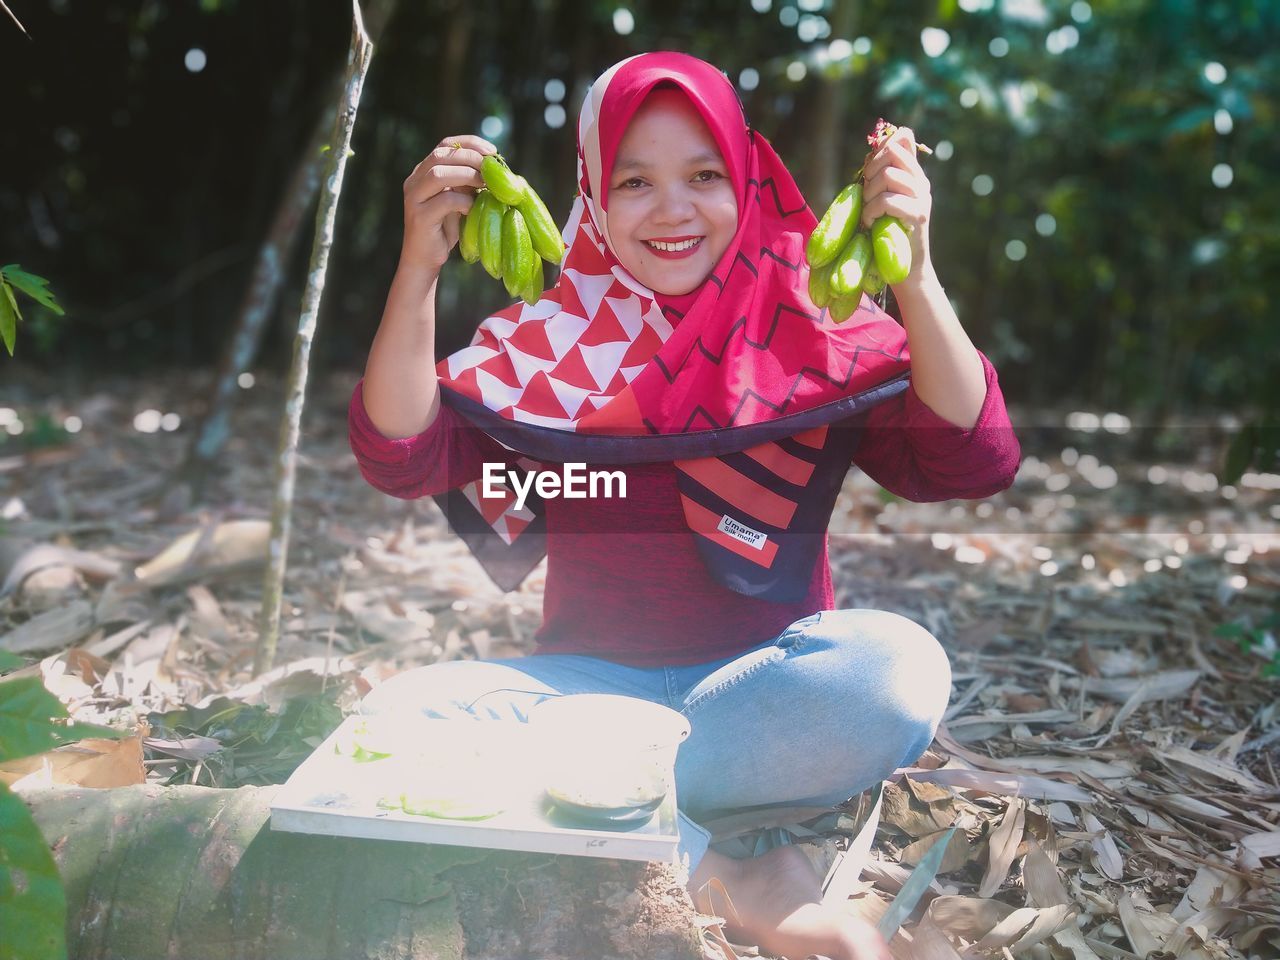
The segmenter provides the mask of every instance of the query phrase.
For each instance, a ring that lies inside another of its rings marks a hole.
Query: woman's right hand
[[[469,212],[478,189],[484,185],[479,169],[483,156],[498,153],[495,146],[482,138],[470,134],[447,138],[420,162],[404,182],[404,236],[401,255],[401,265],[424,268],[438,275],[459,237],[462,216]]]

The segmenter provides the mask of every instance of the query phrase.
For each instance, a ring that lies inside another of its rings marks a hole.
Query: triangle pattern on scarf
[[[605,392],[611,394],[617,392],[609,386],[617,372],[628,346],[627,341],[615,341],[594,346],[579,344],[578,350],[594,381],[598,384],[604,385]]]
[[[572,282],[576,290],[584,316],[593,317],[599,309],[601,301],[614,285],[615,281],[611,273],[607,272],[603,275],[593,275],[573,270],[565,270],[566,275]]]
[[[476,368],[476,382],[483,395],[490,398],[491,402],[508,403],[518,403],[519,399],[523,392],[523,385],[518,384],[514,385],[499,380],[483,370]]]
[[[500,354],[481,363],[478,368],[509,387],[521,388],[523,385],[516,374],[510,355]]]
[[[566,354],[579,340],[590,325],[589,321],[581,317],[570,314],[562,313],[553,320],[547,322],[546,334],[557,358],[564,358]]]
[[[559,400],[545,372],[539,370],[529,381],[518,404],[521,411],[540,417],[548,417],[568,419],[568,414]]]
[[[571,410],[576,411],[581,405],[583,400],[588,394],[597,392],[595,388],[584,388],[571,385],[552,376],[548,375],[547,380],[562,407],[566,412]]]
[[[548,338],[545,321],[535,320],[527,320],[520,323],[514,332],[507,340],[508,349],[514,347],[529,356],[544,360],[555,361],[559,359]]]
[[[582,348],[575,344],[568,351],[554,369],[550,372],[550,376],[568,384],[594,392],[600,390],[601,386],[584,360]]]
[[[593,346],[608,343],[618,343],[629,344],[631,338],[608,306],[602,306],[592,321],[591,325],[579,340],[580,345]]]
[[[605,301],[609,306],[622,327],[626,332],[629,340],[633,340],[638,337],[646,326],[642,318],[639,297],[622,290],[622,298],[611,296],[606,297]]]
[[[632,342],[621,362],[624,366],[645,365],[662,347],[663,341],[652,327],[645,323],[636,339]]]
[[[522,383],[526,385],[538,372],[545,372],[553,369],[558,361],[553,357],[548,359],[527,354],[512,345],[508,342],[506,351],[511,360],[515,373]]]

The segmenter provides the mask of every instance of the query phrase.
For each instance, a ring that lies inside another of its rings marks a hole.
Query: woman
[[[878,610],[834,610],[825,527],[850,462],[895,493],[916,501],[988,496],[1012,484],[1019,456],[992,368],[972,345],[947,302],[929,255],[930,196],[909,129],[901,129],[866,164],[863,221],[893,213],[911,228],[913,269],[893,290],[906,330],[865,297],[851,320],[839,325],[809,300],[803,250],[816,221],[771,145],[747,126],[734,90],[717,68],[681,53],[654,53],[623,60],[598,78],[583,104],[578,127],[579,192],[564,233],[570,247],[558,282],[534,307],[518,303],[483,321],[469,347],[437,363],[434,352],[434,288],[481,180],[479,164],[495,147],[475,136],[448,137],[405,181],[405,236],[401,260],[350,416],[353,449],[369,482],[396,497],[434,496],[494,580],[509,590],[546,554],[545,616],[533,657],[440,663],[396,676],[367,695],[365,711],[521,716],[542,697],[563,693],[611,692],[653,700],[684,712],[693,728],[676,761],[681,853],[696,906],[712,913],[709,880],[718,878],[733,901],[729,936],[784,956],[888,957],[875,929],[821,903],[820,882],[803,853],[785,845],[748,860],[713,851],[697,820],[744,808],[843,802],[916,758],[928,747],[949,695],[949,665],[933,636],[903,617]],[[576,462],[615,466],[627,479],[626,498],[484,498],[479,482],[485,462],[521,468]]]

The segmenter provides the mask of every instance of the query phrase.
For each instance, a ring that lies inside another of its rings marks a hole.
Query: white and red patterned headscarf
[[[674,461],[687,519],[712,572],[733,590],[780,601],[802,597],[838,488],[849,465],[857,430],[829,430],[904,388],[908,364],[905,330],[866,296],[850,320],[838,325],[808,296],[804,248],[817,221],[772,145],[748,126],[731,82],[712,65],[683,53],[659,52],[631,57],[606,70],[588,91],[578,121],[578,193],[562,234],[569,248],[557,283],[532,307],[520,301],[483,320],[469,346],[438,362],[444,401],[513,451],[525,454],[524,467],[542,461],[602,464]],[[712,134],[728,168],[738,204],[738,229],[712,274],[695,290],[678,298],[657,294],[637,281],[618,260],[608,242],[608,182],[617,148],[635,111],[658,83],[673,84],[686,94]],[[451,522],[468,503],[507,546],[536,529],[541,504],[514,511],[514,494],[501,504],[481,497],[476,482],[449,499]],[[510,589],[516,576],[485,563],[497,582]],[[495,551],[467,537],[482,562]],[[535,548],[515,566],[524,569],[543,555]]]

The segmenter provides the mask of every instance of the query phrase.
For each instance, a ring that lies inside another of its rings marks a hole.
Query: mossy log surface
[[[593,960],[702,960],[702,942],[691,904],[670,865],[272,832],[268,823],[274,787],[223,789],[142,785],[108,790],[52,788],[24,795],[53,852],[66,886],[68,953],[74,960],[376,960],[514,960],[518,958]]]

